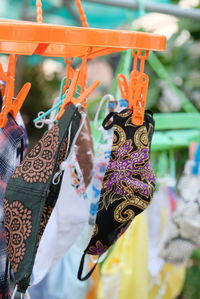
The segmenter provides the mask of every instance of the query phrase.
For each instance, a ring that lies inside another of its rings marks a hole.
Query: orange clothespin
[[[59,120],[63,114],[67,105],[71,102],[72,102],[72,99],[74,94],[76,90],[78,79],[80,71],[81,70],[76,70],[74,74],[74,76],[70,85],[67,91],[66,97],[62,104],[60,108],[60,110],[58,114],[56,119]]]
[[[129,87],[128,96],[129,108],[132,109],[133,109],[133,98],[137,87],[138,73],[139,73],[137,68],[138,66],[138,59],[140,51],[133,50],[132,53],[134,58],[133,61],[133,66],[132,70],[130,74],[130,78]]]
[[[1,96],[3,97],[5,93],[5,89],[7,78],[7,77],[4,71],[3,72],[3,68],[0,62],[0,88]]]
[[[7,77],[4,71],[3,70],[2,64],[0,62],[0,80],[4,81],[5,83],[7,79]]]
[[[78,85],[80,86],[81,90],[81,92],[82,90],[83,92],[86,87],[87,77],[88,72],[88,68],[87,61],[90,54],[92,50],[92,47],[89,47],[86,52],[83,58],[82,57],[82,62],[80,68],[80,73],[78,81]]]
[[[137,85],[133,100],[133,106],[132,123],[138,126],[142,125],[144,121],[144,116],[146,104],[146,100],[148,88],[149,79],[148,75],[147,75],[143,73],[138,76]]]
[[[100,82],[101,81],[96,80],[90,87],[86,88],[84,92],[76,99],[73,100],[73,103],[76,104],[81,104],[84,108],[85,106],[85,102],[86,100],[93,91],[99,86]]]
[[[30,82],[26,82],[28,83],[25,83],[19,92],[17,96],[14,100],[12,104],[12,108],[10,112],[11,114],[12,112],[13,117],[16,118],[18,113],[20,110],[29,92],[31,87],[31,83]]]
[[[145,51],[145,55],[142,55],[142,50],[137,51],[133,50],[134,61],[133,65],[133,69],[130,76],[129,91],[128,100],[129,104],[129,108],[133,110],[132,119],[132,123],[138,126],[142,125],[144,121],[144,117],[146,102],[147,93],[149,80],[148,75],[145,74],[144,71],[145,62],[148,57],[149,53],[149,51]],[[140,61],[140,66],[138,71],[137,67],[138,69],[138,58]]]
[[[73,97],[78,83],[78,79],[80,74],[80,70],[76,70],[74,76],[74,77],[68,89],[66,97],[61,106],[58,114],[56,119],[59,120],[62,116],[64,112],[66,107],[69,103],[73,103],[75,105],[79,104],[84,107],[86,98],[89,96],[100,83],[99,81],[95,81],[91,86],[86,89],[81,94],[77,99]]]
[[[66,68],[66,83],[63,89],[63,95],[69,87],[70,83],[72,80],[74,76],[74,72],[75,72],[72,66],[73,59],[71,58],[65,58]]]
[[[15,99],[13,101],[14,95],[15,74],[16,62],[16,55],[10,55],[9,57],[8,70],[6,76],[6,85],[4,94],[3,99],[2,108],[0,114],[0,128],[4,128],[6,124],[8,119],[8,114],[11,113],[15,119],[19,111],[31,87],[31,83],[26,83],[22,88]]]
[[[128,99],[129,86],[126,76],[123,74],[119,74],[118,77],[118,83],[120,90],[122,100],[123,99],[129,100]]]

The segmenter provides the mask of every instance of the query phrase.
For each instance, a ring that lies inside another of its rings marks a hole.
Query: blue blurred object
[[[195,153],[194,159],[194,163],[195,163],[192,169],[192,173],[193,175],[197,175],[199,174],[200,166],[200,144],[198,144],[197,149]]]

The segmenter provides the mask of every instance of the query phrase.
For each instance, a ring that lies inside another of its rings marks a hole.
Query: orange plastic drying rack
[[[164,51],[166,47],[166,38],[167,37],[148,33],[120,30],[99,29],[80,27],[74,27],[57,25],[40,23],[5,19],[0,19],[0,53],[22,55],[38,55],[52,57],[83,57],[90,46],[91,50],[88,58],[105,55],[129,49],[137,49],[159,51]]]

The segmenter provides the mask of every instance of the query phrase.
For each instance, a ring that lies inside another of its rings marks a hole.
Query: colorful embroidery
[[[103,186],[104,192],[102,192],[100,201],[99,210],[100,210],[105,206],[106,210],[112,202],[110,198],[111,194],[114,193],[123,196],[125,196],[132,193],[132,198],[134,195],[134,193],[139,193],[147,198],[149,197],[149,193],[152,193],[151,189],[154,189],[155,177],[154,173],[149,161],[149,149],[145,148],[133,152],[132,140],[127,140],[122,147],[120,147],[115,155],[114,159],[111,157],[105,176]],[[153,185],[150,183],[153,182]]]
[[[32,231],[32,227],[31,216],[32,212],[28,209],[23,206],[19,201],[15,201],[11,204],[9,204],[8,200],[4,199],[5,222],[6,235],[8,244],[8,255],[13,271],[17,272],[19,264],[23,259],[26,251],[25,242],[29,237]]]
[[[96,246],[90,246],[88,250],[87,251],[88,254],[96,255],[100,255],[104,253],[108,249],[107,246],[105,246],[98,240],[95,245]]]
[[[145,120],[144,125],[139,127],[131,124],[131,111],[124,110],[122,113],[117,113],[108,115],[103,123],[104,128],[107,129],[106,124],[109,118],[113,117],[114,136],[112,149],[109,162],[107,168],[103,181],[100,198],[94,233],[86,250],[87,254],[95,255],[104,253],[127,229],[134,217],[146,209],[150,202],[155,188],[155,176],[149,160],[150,159],[149,148],[152,136],[148,136],[147,129],[149,134],[153,134],[154,124],[153,117],[145,113]],[[95,230],[97,226],[98,231]]]
[[[56,124],[52,129],[48,131],[38,143],[31,151],[26,157],[23,161],[16,169],[11,178],[18,178],[19,176],[23,176],[23,179],[28,183],[33,183],[37,182],[46,183],[48,179],[52,174],[54,166],[54,156],[58,146],[59,127]]]

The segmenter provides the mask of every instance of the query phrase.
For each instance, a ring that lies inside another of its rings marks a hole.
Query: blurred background
[[[147,108],[152,110],[158,118],[158,126],[153,140],[152,157],[158,178],[164,174],[173,177],[177,182],[181,175],[188,156],[190,142],[200,142],[200,122],[196,119],[182,118],[178,126],[176,119],[179,113],[199,113],[200,107],[200,2],[196,0],[149,0],[133,1],[125,0],[91,1],[82,1],[88,21],[90,27],[101,28],[137,30],[167,35],[167,51],[155,53],[155,57],[151,55],[146,65],[145,71],[149,75],[150,81],[147,102]],[[33,119],[37,117],[38,112],[45,111],[51,107],[54,99],[59,93],[60,81],[65,75],[65,64],[63,59],[42,58],[36,55],[31,57],[19,57],[17,64],[16,91],[27,81],[31,81],[32,87],[22,109],[22,114],[27,127],[30,140],[30,148],[45,131],[34,128]],[[99,102],[104,94],[111,93],[118,97],[119,93],[116,84],[116,75],[120,70],[119,65],[124,53],[118,53],[112,55],[96,58],[89,62],[89,84],[96,80],[101,80],[101,86],[88,98],[88,115],[92,122]],[[72,26],[81,26],[79,16],[73,1],[65,0],[42,0],[44,22],[55,24],[60,24]],[[187,268],[187,272],[179,298],[196,299],[200,298],[200,253],[197,249],[193,254]],[[1,0],[0,13],[1,18],[8,18],[35,21],[35,0]],[[122,66],[123,71],[128,74],[132,66],[131,62]],[[1,60],[6,69],[7,57],[2,55]],[[156,166],[157,157],[162,160],[162,167]],[[163,115],[167,115],[167,122],[163,126]],[[78,58],[73,63],[75,67],[81,62]],[[189,9],[187,15],[183,13],[185,7]],[[132,4],[134,9],[131,9],[124,4]],[[174,182],[173,189],[177,188]]]
[[[193,103],[197,109],[200,109],[200,66],[200,25],[199,21],[192,18],[181,18],[171,15],[149,12],[144,9],[131,10],[122,7],[125,2],[133,2],[124,0],[125,1],[115,1],[123,3],[120,7],[95,3],[88,3],[93,1],[83,1],[83,5],[87,16],[90,27],[102,28],[138,30],[142,30],[166,35],[168,39],[166,52],[156,54],[169,74],[174,84],[182,90],[187,99]],[[65,65],[63,59],[49,59],[40,57],[36,55],[31,57],[20,57],[18,60],[16,90],[27,80],[32,83],[32,87],[28,97],[23,107],[22,111],[26,124],[31,132],[32,138],[39,133],[34,127],[32,121],[36,116],[39,111],[48,109],[52,104],[53,99],[58,95],[60,81],[65,73]],[[107,56],[97,58],[89,62],[89,82],[97,79],[101,81],[101,84],[97,91],[93,93],[88,102],[88,111],[91,119],[93,119],[97,104],[99,100],[104,94],[112,91],[113,84],[116,79],[115,73],[121,54],[114,54]],[[183,111],[180,98],[170,88],[165,80],[159,77],[152,67],[147,62],[146,71],[150,78],[150,82],[147,105],[155,112],[172,112]],[[44,22],[77,26],[81,25],[78,13],[73,1],[65,0],[42,0]],[[13,0],[1,0],[0,13],[1,17],[35,21],[35,0],[29,0],[15,1]],[[168,0],[152,1],[148,0],[147,3],[164,4],[177,4],[181,7],[199,7],[199,1],[192,0],[172,1]],[[144,0],[141,0],[139,7],[145,4]],[[131,68],[131,64],[126,66],[127,71]],[[3,60],[6,68],[6,56]],[[78,59],[74,63],[76,64],[80,63]]]

